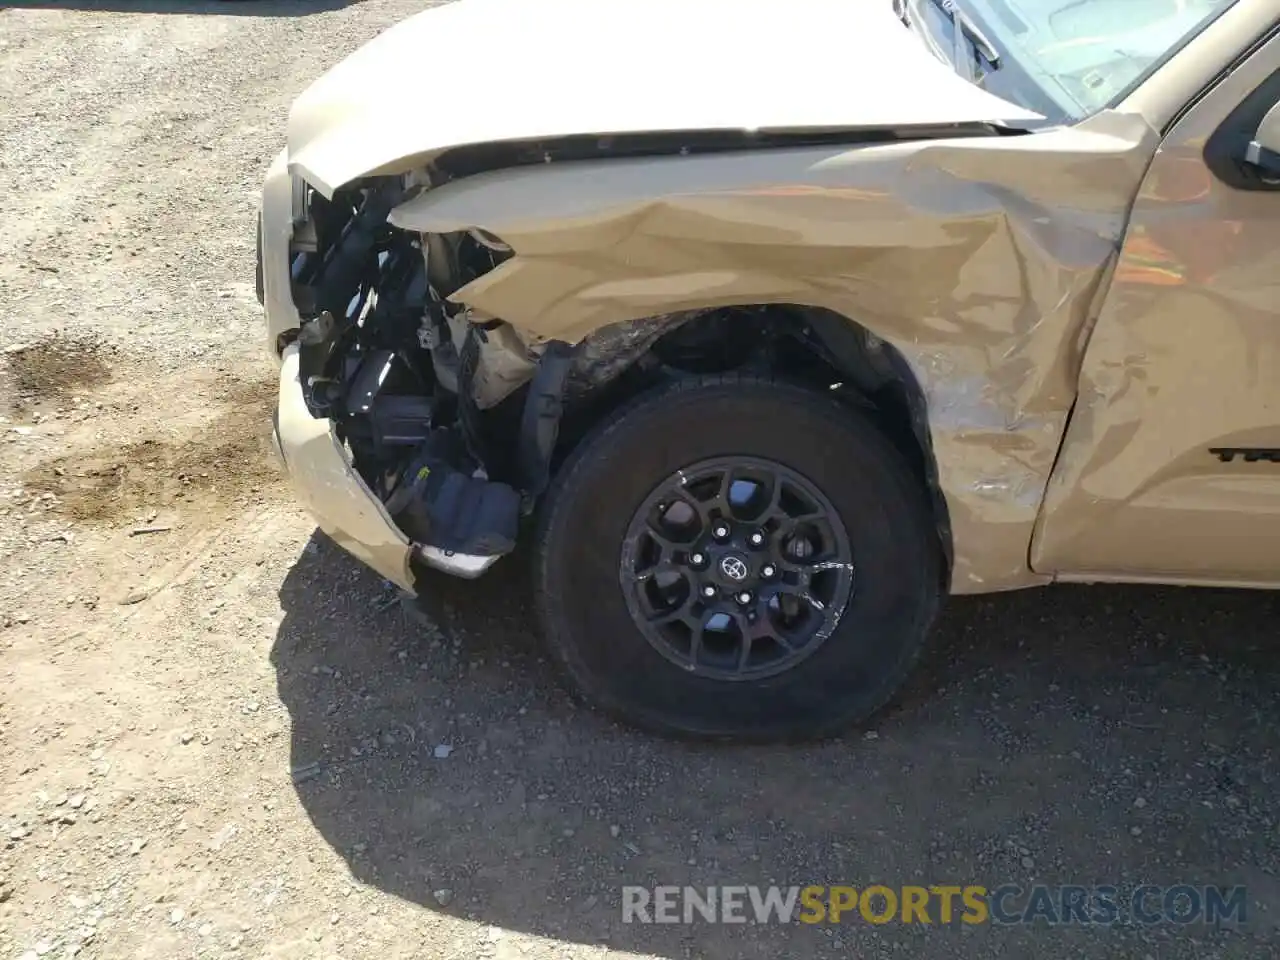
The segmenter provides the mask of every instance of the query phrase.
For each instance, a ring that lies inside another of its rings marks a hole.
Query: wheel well
[[[618,375],[596,386],[569,406],[563,421],[555,460],[561,461],[589,429],[604,416],[639,393],[670,377],[744,370],[771,374],[831,395],[871,417],[896,447],[929,494],[944,559],[944,576],[949,580],[953,556],[949,513],[941,490],[930,436],[925,395],[905,358],[892,346],[855,321],[827,309],[789,305],[733,307],[694,314],[656,339]]]

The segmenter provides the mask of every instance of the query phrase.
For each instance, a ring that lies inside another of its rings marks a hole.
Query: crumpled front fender
[[[952,519],[954,591],[980,592],[1042,583],[1027,565],[1031,536],[1076,392],[1078,371],[1097,299],[1121,243],[1133,196],[1159,139],[1140,117],[1107,113],[1079,126],[1034,134],[839,148],[827,147],[548,165],[477,175],[424,193],[393,211],[392,223],[422,233],[482,227],[512,246],[516,255],[452,297],[531,336],[576,342],[612,323],[717,306],[781,303],[823,307],[855,321],[897,349],[923,389],[940,485]]]

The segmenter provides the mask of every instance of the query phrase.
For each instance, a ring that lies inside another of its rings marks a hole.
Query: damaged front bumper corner
[[[308,410],[299,378],[298,344],[279,349],[287,333],[301,326],[290,292],[289,244],[292,234],[292,191],[284,151],[275,160],[267,174],[260,210],[257,271],[267,330],[267,348],[279,365],[279,388],[271,438],[275,452],[303,502],[321,529],[344,549],[405,591],[416,592],[411,562],[413,547],[408,538],[394,525],[382,505],[355,470],[345,448],[335,434],[331,420],[314,418]]]
[[[411,593],[416,592],[412,567],[413,544],[392,522],[385,509],[353,467],[345,449],[335,434],[331,420],[314,418],[306,407],[299,376],[298,345],[290,344],[281,355],[280,381],[273,433],[276,452],[304,504],[324,532],[349,553],[398,586]]]
[[[291,344],[282,352],[277,406],[273,421],[272,440],[275,453],[305,506],[320,527],[338,545],[403,590],[416,595],[415,557],[427,566],[464,579],[474,579],[487,571],[501,555],[472,555],[412,542],[393,522],[382,502],[374,495],[354,467],[346,449],[336,434],[331,420],[313,417],[307,407],[299,377],[299,345]]]
[[[260,215],[257,267],[268,336],[268,349],[279,366],[279,388],[271,438],[276,454],[307,510],[312,514],[320,528],[342,548],[403,590],[416,595],[415,561],[461,578],[473,579],[487,571],[500,556],[460,553],[413,541],[393,521],[382,501],[372,492],[354,466],[347,448],[337,435],[332,419],[314,417],[308,408],[300,378],[300,345],[288,342],[302,323],[291,295],[289,246],[292,234],[291,195],[287,170],[282,154],[269,172]]]

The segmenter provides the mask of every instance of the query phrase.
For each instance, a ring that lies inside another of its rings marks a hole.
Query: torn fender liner
[[[635,321],[625,321],[600,328],[577,344],[567,386],[570,397],[578,396],[615,379],[666,334],[687,323],[713,311],[688,311],[678,314],[654,316]]]

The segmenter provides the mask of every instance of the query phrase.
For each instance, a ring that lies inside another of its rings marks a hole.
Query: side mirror
[[[1269,181],[1280,179],[1280,102],[1271,107],[1262,120],[1254,137],[1245,148],[1244,161],[1265,179]]]

